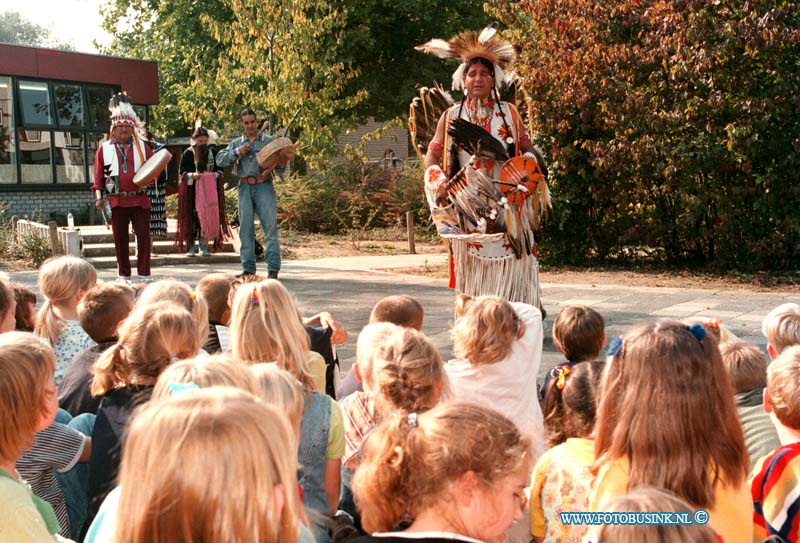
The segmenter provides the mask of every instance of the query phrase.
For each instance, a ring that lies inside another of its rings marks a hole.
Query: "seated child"
[[[338,360],[335,353],[334,346],[345,342],[348,335],[344,327],[327,312],[321,312],[311,317],[302,317],[301,320],[310,341],[310,350],[312,354],[309,362],[314,376],[314,380],[318,387],[323,385],[324,377],[324,389],[318,389],[328,394],[331,398],[336,399],[334,370],[338,365]],[[266,278],[257,274],[251,274],[239,277],[232,282],[228,297],[228,305],[232,307],[236,293],[242,285],[263,282]],[[316,355],[322,356],[319,360]]]
[[[698,323],[704,326],[708,332],[715,336],[720,347],[728,343],[733,343],[741,341],[729,328],[718,319],[713,319],[708,317],[696,316],[682,320],[687,325]]]
[[[543,450],[545,445],[543,418],[536,391],[536,383],[542,355],[543,335],[541,312],[537,307],[521,303],[511,303],[494,296],[472,298],[460,293],[456,307],[457,320],[451,333],[454,343],[454,353],[457,358],[449,361],[445,367],[456,401],[477,403],[495,410],[512,420],[533,444],[534,462]]]
[[[162,302],[156,304],[137,306],[119,329],[119,341],[103,353],[95,364],[91,393],[102,397],[93,431],[89,481],[90,517],[93,517],[106,495],[114,486],[119,465],[122,437],[125,433],[131,413],[135,407],[148,401],[158,377],[165,368],[174,362],[194,357],[198,354],[200,337],[197,331],[197,320],[184,308],[172,302]]]
[[[230,323],[231,311],[228,301],[228,295],[235,277],[229,274],[221,273],[213,273],[204,276],[197,284],[196,291],[204,297],[208,305],[209,334],[203,348],[208,354],[214,354],[224,350],[221,344],[217,326],[228,327]]]
[[[60,384],[64,371],[77,353],[94,345],[94,341],[89,336],[81,327],[78,318],[77,307],[84,294],[95,286],[97,278],[96,272],[92,265],[80,258],[71,256],[61,256],[48,259],[42,265],[39,271],[39,290],[46,299],[37,316],[35,334],[50,342],[53,347],[56,358],[56,366],[55,377],[56,385]]]
[[[690,522],[686,524],[665,525],[651,524],[609,524],[590,529],[587,540],[611,543],[720,543],[721,541],[709,526],[698,523]],[[601,511],[609,512],[632,513],[655,512],[691,513],[695,508],[683,499],[668,490],[651,486],[641,486],[606,502]]]
[[[151,400],[159,400],[164,399],[187,390],[222,386],[240,389],[255,395],[259,392],[258,384],[247,365],[238,361],[228,354],[218,354],[204,357],[180,361],[169,365],[160,375],[154,387]]]
[[[751,482],[752,499],[755,507],[754,524],[754,541],[773,535],[781,536],[782,541],[793,542],[800,541],[800,528],[798,524],[800,505],[798,490],[800,486],[800,345],[783,349],[767,368],[767,385],[764,397],[764,409],[770,416],[780,439],[781,446],[758,462],[753,471],[755,475]]]
[[[15,465],[25,450],[33,444],[36,432],[49,427],[54,420],[57,408],[55,385],[53,379],[55,364],[53,351],[43,340],[27,333],[13,331],[0,335],[0,437],[0,520],[0,540],[17,543],[52,543],[59,530],[59,525],[52,507],[45,501],[33,495],[30,489],[21,479],[17,472]],[[5,288],[12,299],[11,289],[4,285],[0,289]]]
[[[567,306],[559,312],[553,324],[553,342],[557,350],[565,356],[566,361],[558,365],[571,366],[578,363],[597,359],[605,342],[604,319],[599,313],[588,307],[581,305]],[[540,398],[544,406],[546,402],[546,395],[549,388],[550,372],[545,377]]]
[[[748,449],[751,471],[757,461],[780,446],[778,435],[768,414],[764,412],[763,397],[767,379],[767,366],[765,356],[759,348],[752,344],[743,342],[735,342],[720,345],[720,353],[734,389],[737,410],[744,434],[745,443]]]
[[[14,293],[11,287],[6,274],[0,271],[0,334],[15,330],[16,323],[15,320],[16,305]]]
[[[765,318],[762,324],[762,331],[768,342],[767,349],[770,359],[776,358],[782,351],[790,346],[800,344],[800,305],[793,303],[787,303],[773,309]]]
[[[35,307],[37,302],[37,298],[35,292],[24,285],[17,283],[13,283],[12,286],[16,303],[15,317],[16,323],[15,330],[22,331],[33,332],[35,328],[36,318],[36,314]]]
[[[196,330],[201,347],[206,342],[209,332],[208,307],[206,300],[202,295],[191,289],[184,283],[170,279],[163,279],[148,284],[146,288],[136,297],[135,308],[155,303],[170,302],[177,304],[191,313],[196,323]]]
[[[544,422],[550,448],[538,460],[533,471],[530,492],[531,532],[537,542],[557,543],[563,541],[580,541],[587,531],[587,526],[562,523],[559,514],[563,512],[582,512],[588,510],[592,479],[591,467],[594,462],[594,443],[592,437],[595,422],[597,397],[604,366],[602,361],[581,362],[572,366],[563,365],[553,368],[545,409]]]
[[[392,295],[379,300],[372,309],[369,320],[369,324],[380,323],[391,323],[398,326],[412,328],[421,331],[424,317],[424,310],[421,304],[412,297],[405,295]],[[354,392],[364,390],[362,381],[357,377],[352,368],[337,389],[337,398],[341,400]]]
[[[286,414],[294,432],[296,441],[299,446],[300,431],[304,406],[303,388],[299,381],[287,371],[280,368],[274,364],[262,363],[249,366],[251,371],[255,378],[257,387],[255,394],[268,404],[274,406],[282,413]]]
[[[177,394],[147,404],[135,412],[124,447],[119,486],[110,494],[87,537],[86,543],[113,541],[117,543],[169,542],[255,542],[296,543],[304,515],[297,491],[297,460],[294,454],[291,430],[284,414],[239,388],[214,387]]]
[[[96,361],[105,350],[117,343],[118,330],[133,308],[134,300],[132,288],[125,283],[116,282],[100,284],[88,291],[78,306],[78,316],[81,326],[97,344],[76,354],[64,373],[64,377],[59,387],[59,406],[74,416],[84,413],[96,413],[100,403],[100,398],[91,395],[90,388],[93,377],[92,368]]]
[[[324,393],[324,382],[320,385],[318,377],[324,378],[324,362],[318,354],[310,352],[308,337],[300,319],[295,300],[278,280],[268,279],[258,283],[244,285],[238,288],[232,307],[231,336],[233,356],[246,363],[275,363],[293,375],[303,385],[305,406],[301,425],[299,453],[299,482],[303,490],[303,505],[314,513],[310,518],[317,543],[325,543],[329,540],[326,519],[332,516],[339,502],[341,457],[344,451],[344,436],[341,411],[338,404]],[[312,376],[313,361],[318,360],[316,378]]]

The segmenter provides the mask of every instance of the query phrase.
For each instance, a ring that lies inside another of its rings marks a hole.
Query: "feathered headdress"
[[[109,133],[109,140],[113,135],[113,129],[118,126],[130,126],[133,130],[133,136],[140,158],[144,157],[142,149],[141,141],[147,139],[144,126],[138,117],[134,109],[132,101],[128,95],[123,92],[115,94],[109,101],[109,106],[111,125]]]
[[[464,31],[447,41],[436,38],[414,48],[422,52],[433,54],[441,58],[453,58],[463,60],[453,75],[452,84],[453,90],[462,90],[464,71],[468,62],[473,59],[479,57],[487,60],[494,66],[496,86],[501,89],[506,85],[506,79],[505,72],[511,69],[516,59],[516,50],[511,43],[496,35],[500,23],[492,22],[481,31]]]

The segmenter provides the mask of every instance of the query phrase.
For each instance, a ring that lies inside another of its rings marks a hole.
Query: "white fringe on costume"
[[[470,245],[476,244],[501,246],[506,243],[504,233],[490,234],[447,235],[443,236],[450,242],[454,260],[456,283],[456,290],[471,296],[491,295],[498,296],[511,302],[521,302],[540,307],[540,295],[538,265],[538,259],[529,253],[518,258],[511,252],[503,256],[481,257]]]

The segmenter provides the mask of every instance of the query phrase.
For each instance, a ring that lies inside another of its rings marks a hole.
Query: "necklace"
[[[479,99],[475,99],[467,101],[467,112],[469,121],[480,126],[484,126],[488,124],[491,118],[494,103],[492,100],[486,101]]]

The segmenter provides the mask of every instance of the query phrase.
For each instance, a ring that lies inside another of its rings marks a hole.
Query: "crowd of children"
[[[417,300],[401,294],[379,300],[357,340],[355,364],[341,383],[335,376],[335,344],[346,340],[346,330],[327,312],[304,319],[293,295],[278,280],[210,274],[193,289],[179,281],[161,280],[136,291],[125,284],[98,282],[95,270],[80,258],[58,257],[45,262],[39,273],[40,311],[35,315],[36,293],[0,275],[0,541],[27,543],[70,541],[130,543],[153,542],[389,543],[406,542],[723,542],[800,541],[800,305],[789,303],[775,308],[762,322],[770,363],[759,348],[739,340],[717,320],[645,322],[606,342],[604,317],[587,306],[566,305],[553,321],[554,346],[564,357],[538,385],[545,329],[539,308],[494,297],[457,297],[452,332],[454,359],[446,362],[422,331],[425,310]],[[706,522],[652,527],[633,523],[599,526],[566,522],[565,514],[595,511],[630,514],[707,512]]]

